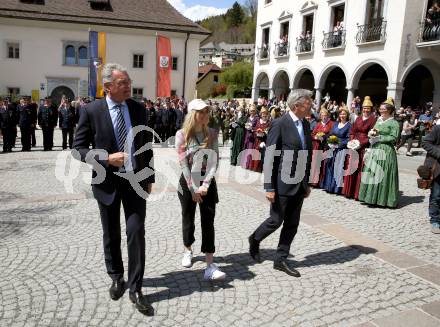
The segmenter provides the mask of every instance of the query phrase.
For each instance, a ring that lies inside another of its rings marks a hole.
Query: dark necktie
[[[116,123],[118,137],[117,140],[118,144],[118,148],[120,152],[124,152],[124,146],[126,141],[127,133],[126,127],[122,111],[122,106],[120,105],[116,105],[115,108],[117,112],[117,116]]]

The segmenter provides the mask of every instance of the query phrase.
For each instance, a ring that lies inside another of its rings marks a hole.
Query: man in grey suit
[[[120,208],[122,203],[125,215],[128,257],[128,277],[127,286],[129,290],[129,297],[139,311],[151,316],[154,312],[141,290],[145,263],[145,234],[146,196],[150,192],[154,179],[152,146],[140,153],[136,152],[152,141],[152,134],[144,127],[147,121],[146,112],[142,105],[131,99],[131,81],[126,69],[118,64],[108,64],[103,67],[102,74],[104,89],[107,97],[88,104],[81,114],[74,142],[74,155],[79,153],[81,161],[85,161],[93,157],[97,164],[94,168],[92,177],[96,178],[105,173],[101,183],[92,183],[92,191],[98,203],[103,231],[103,239],[105,262],[108,274],[113,281],[109,291],[111,299],[118,300],[125,292],[124,269],[120,245],[121,241]],[[140,186],[137,190],[130,179],[123,176],[134,176],[133,174],[145,176],[136,186]],[[96,149],[103,150],[104,156],[89,151],[92,143]],[[133,129],[140,129],[140,132],[133,132]]]
[[[250,254],[255,261],[261,262],[259,247],[261,241],[283,225],[274,261],[274,269],[280,270],[292,276],[300,277],[300,273],[290,265],[287,259],[293,239],[296,234],[300,219],[300,214],[304,198],[308,197],[310,193],[309,179],[312,153],[312,142],[309,124],[305,117],[311,114],[312,102],[312,92],[304,89],[298,89],[291,92],[287,100],[290,111],[283,116],[273,121],[266,144],[266,151],[264,167],[264,186],[267,200],[271,203],[270,210],[270,216],[249,236]]]

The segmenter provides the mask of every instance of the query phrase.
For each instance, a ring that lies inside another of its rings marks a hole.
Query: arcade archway
[[[402,105],[406,107],[406,106],[410,106],[414,108],[418,107],[423,108],[427,102],[433,102],[434,83],[434,79],[432,74],[429,69],[422,65],[417,65],[411,70],[405,79],[403,86],[404,86],[404,89],[402,97]]]

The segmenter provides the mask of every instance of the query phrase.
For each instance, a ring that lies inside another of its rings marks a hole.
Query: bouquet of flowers
[[[245,125],[245,127],[247,130],[251,130],[252,128],[252,123],[251,122],[247,122]]]
[[[369,141],[371,145],[372,145],[378,142],[379,140],[379,131],[376,129],[374,128],[368,132]]]
[[[371,129],[368,133],[368,137],[370,138],[375,137],[379,135],[379,131],[376,129],[375,128]]]
[[[324,132],[319,132],[315,135],[315,139],[322,142],[324,138],[325,134]]]
[[[329,136],[327,140],[327,144],[328,144],[330,148],[333,148],[331,149],[337,148],[340,142],[339,138],[335,135],[330,135],[332,136]]]
[[[256,131],[256,136],[259,137],[264,137],[266,133],[266,131],[264,129],[260,128],[259,127]]]
[[[347,144],[347,148],[349,149],[356,150],[360,148],[360,141],[356,139],[354,139],[350,141]]]

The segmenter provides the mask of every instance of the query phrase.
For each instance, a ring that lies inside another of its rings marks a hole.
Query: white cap
[[[188,113],[189,113],[194,110],[197,111],[199,111],[210,107],[206,102],[200,99],[194,99],[188,103]]]

